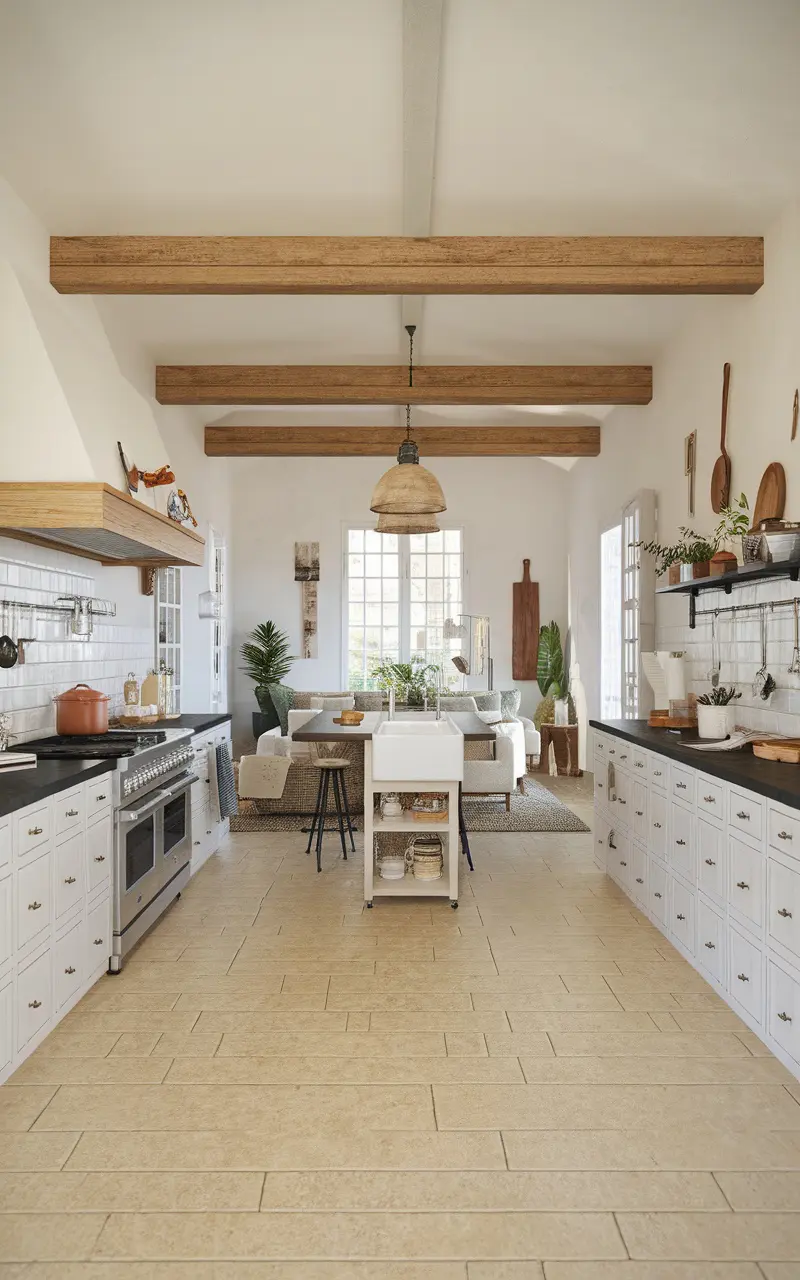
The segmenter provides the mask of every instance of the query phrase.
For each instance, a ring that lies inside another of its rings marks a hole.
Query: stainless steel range
[[[20,748],[45,758],[72,757],[116,760],[116,767],[112,774],[114,808],[113,941],[109,972],[120,972],[123,958],[188,883],[192,844],[191,787],[198,777],[188,770],[194,759],[190,730],[171,729],[143,732],[115,731],[91,737],[53,737],[21,744]]]

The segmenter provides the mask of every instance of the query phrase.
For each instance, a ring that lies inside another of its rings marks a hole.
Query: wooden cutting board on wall
[[[513,583],[512,654],[512,678],[516,680],[535,680],[537,672],[539,624],[539,584],[530,580],[530,559],[523,559],[523,580]]]

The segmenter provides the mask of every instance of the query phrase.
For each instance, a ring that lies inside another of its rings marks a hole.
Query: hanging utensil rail
[[[793,598],[779,601],[771,601],[754,604],[746,604],[709,609],[695,610],[695,617],[708,616],[714,615],[716,617],[723,614],[735,614],[746,612],[794,608],[796,602],[800,607],[800,597]]]

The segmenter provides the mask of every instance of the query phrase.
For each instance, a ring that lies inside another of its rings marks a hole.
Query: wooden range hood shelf
[[[204,561],[205,539],[109,485],[99,482],[58,483],[22,483],[0,482],[0,534],[100,561],[104,565],[133,565],[153,567],[180,566],[201,566]]]

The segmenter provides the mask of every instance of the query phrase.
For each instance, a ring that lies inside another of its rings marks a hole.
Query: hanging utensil
[[[0,638],[0,668],[9,668],[16,664],[18,655],[16,646],[11,636],[7,634],[3,634]],[[8,625],[8,621],[6,617],[6,625]]]
[[[752,692],[755,697],[762,697],[768,674],[766,665],[767,659],[767,653],[766,649],[767,641],[765,609],[763,605],[760,608],[760,630],[761,652],[761,664],[752,682]]]
[[[723,506],[728,506],[730,498],[731,468],[731,461],[726,449],[726,440],[728,401],[731,367],[729,363],[725,363],[723,370],[723,380],[720,449],[720,454],[714,465],[711,481],[711,503],[713,512],[718,514]]]
[[[695,477],[696,455],[696,432],[693,432],[685,438],[685,474],[688,478],[688,516],[695,516]]]
[[[797,435],[798,417],[800,410],[800,393],[797,388],[794,393],[793,406],[792,421],[791,440],[794,441]]]
[[[36,636],[18,636],[17,641],[18,661],[21,666],[26,662],[26,653],[25,646],[36,641]],[[27,609],[29,620],[28,630],[34,630],[34,609],[32,605]],[[22,620],[20,616],[20,631],[22,626]]]
[[[798,599],[795,597],[793,605],[794,643],[792,659],[788,669],[788,674],[800,674],[800,621],[798,613]]]
[[[721,664],[718,645],[717,626],[718,614],[716,610],[711,616],[711,667],[708,673],[708,678],[711,683],[713,689],[719,685]]]

